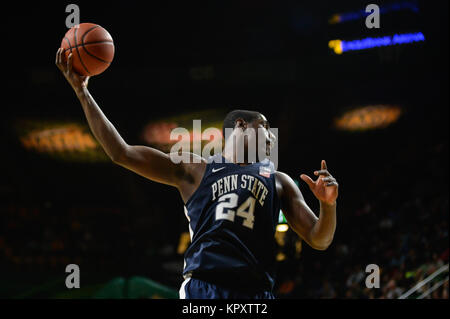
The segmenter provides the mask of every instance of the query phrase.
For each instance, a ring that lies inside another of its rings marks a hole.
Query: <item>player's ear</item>
[[[244,130],[247,128],[247,124],[245,120],[241,118],[237,118],[235,121],[235,129],[238,128],[240,128]]]

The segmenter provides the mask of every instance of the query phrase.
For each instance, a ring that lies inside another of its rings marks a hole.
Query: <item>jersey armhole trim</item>
[[[207,163],[201,180],[198,186],[189,198],[184,205],[185,205],[186,209],[187,207],[195,196],[206,178],[206,177],[208,174],[210,167],[210,163]]]

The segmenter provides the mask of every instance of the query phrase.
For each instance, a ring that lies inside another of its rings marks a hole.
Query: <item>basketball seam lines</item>
[[[103,41],[96,41],[80,44],[75,46],[71,46],[69,41],[69,44],[70,48],[66,49],[64,49],[64,52],[68,50],[72,51],[71,50],[79,47],[83,47],[86,52],[87,53],[95,58],[99,59],[103,62],[109,64],[112,62],[104,61],[88,52],[85,46],[88,46],[92,44],[110,43],[113,44],[113,41],[109,40],[105,40]],[[67,40],[68,42],[68,39]]]
[[[69,46],[70,50],[71,51],[72,51],[72,47],[70,41],[67,37],[64,37],[64,38],[67,42]],[[66,49],[64,52],[65,54]]]
[[[85,52],[89,55],[98,60],[107,64],[110,64],[110,62],[108,62],[94,55],[85,48],[87,47],[84,47],[84,39],[87,34],[94,29],[100,26],[96,25],[88,30],[84,33],[81,39],[81,43]]]
[[[66,37],[64,38],[68,41],[70,48],[66,49],[63,50],[66,51],[70,49],[76,49],[74,48],[79,47],[85,45],[98,44],[105,43],[109,43],[113,44],[113,41],[109,40],[99,41],[95,41],[81,44],[73,46],[71,46],[68,38]]]
[[[83,48],[87,54],[96,59],[102,62],[107,64],[111,64],[111,62],[109,62],[100,58],[99,58],[88,51],[84,45]]]
[[[84,64],[81,58],[78,48],[78,45],[76,48],[76,50],[78,54],[79,59],[82,65],[88,74],[91,74],[87,68]],[[77,45],[77,38],[76,39],[77,32],[77,28],[75,28],[74,35],[75,44]]]

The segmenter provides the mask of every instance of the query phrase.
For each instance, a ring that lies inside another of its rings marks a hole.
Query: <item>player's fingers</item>
[[[330,182],[325,185],[328,186],[334,186],[338,187],[339,186],[337,182],[335,181],[331,182]]]
[[[65,53],[64,49],[61,48],[61,49],[59,53],[59,63],[61,70],[65,71],[66,67],[65,55],[64,51]]]
[[[322,181],[325,182],[334,182],[336,181],[334,177],[330,176],[324,178],[322,178]]]
[[[56,62],[59,68],[62,69],[63,67],[62,63],[62,59],[61,55],[63,51],[63,50],[61,47],[59,50],[58,48],[57,54],[57,58],[56,56],[57,61]]]
[[[326,170],[318,170],[320,171],[316,171],[315,170],[314,175],[319,176],[317,175],[327,176],[331,176],[331,174]]]
[[[70,53],[67,60],[67,68],[70,73],[72,71],[73,59],[72,53]]]
[[[301,179],[307,183],[310,188],[313,188],[315,184],[315,183],[310,177],[305,174],[301,174],[300,177]]]
[[[55,63],[58,67],[59,65],[59,53],[61,49],[62,48],[58,48],[57,52],[56,53]]]
[[[65,48],[64,50],[62,47],[60,54],[60,60],[62,64],[65,64],[66,62]]]
[[[87,87],[88,83],[88,82],[90,78],[89,76],[83,76],[82,79],[82,83],[84,87]]]
[[[321,162],[321,169],[323,170],[327,170],[327,167],[326,162],[327,161],[323,160]]]

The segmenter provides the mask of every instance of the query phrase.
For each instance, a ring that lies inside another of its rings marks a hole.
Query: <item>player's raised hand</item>
[[[314,172],[314,175],[318,176],[318,180],[314,181],[308,176],[304,174],[301,175],[300,178],[307,183],[309,187],[317,199],[320,201],[330,205],[335,204],[336,200],[338,196],[338,184],[336,180],[329,172],[327,168],[325,160],[322,160],[321,165],[321,170]]]
[[[74,90],[77,92],[87,87],[89,78],[89,76],[81,76],[76,73],[73,69],[72,64],[72,53],[70,53],[67,59],[63,48],[59,48],[56,54],[56,64]]]

